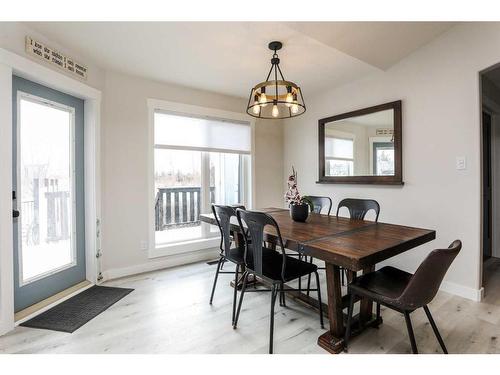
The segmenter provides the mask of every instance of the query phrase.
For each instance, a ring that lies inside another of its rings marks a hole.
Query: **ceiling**
[[[442,22],[263,22],[31,22],[27,22],[28,26],[68,49],[104,68],[155,80],[247,98],[251,87],[265,79],[270,66],[271,51],[266,48],[269,41],[281,40],[284,46],[279,55],[284,76],[300,85],[306,97],[309,93],[341,85],[371,73],[387,69],[417,49],[452,27],[454,23]]]
[[[394,117],[394,112],[391,108],[390,110],[379,111],[365,115],[354,117],[348,118],[340,121],[342,122],[351,123],[363,126],[372,127],[379,127],[383,126],[388,127],[393,127]]]

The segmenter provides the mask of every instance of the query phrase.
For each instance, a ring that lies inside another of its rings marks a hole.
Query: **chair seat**
[[[271,249],[263,248],[262,267],[262,274],[264,277],[276,282],[281,281],[287,282],[310,274],[317,271],[317,265],[306,262],[290,256],[286,256],[286,265],[284,278],[281,277],[283,257],[282,253]],[[252,265],[249,263],[248,268],[253,269]]]
[[[236,248],[231,248],[227,253],[226,251],[225,258],[228,260],[232,262],[240,265],[245,263],[244,258],[244,254],[245,250],[244,249]]]
[[[389,266],[386,266],[379,270],[361,276],[357,278],[348,286],[349,292],[383,302],[392,305],[395,300],[402,295],[412,276],[412,274],[406,272]]]

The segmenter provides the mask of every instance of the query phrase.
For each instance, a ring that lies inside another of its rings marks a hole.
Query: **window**
[[[351,138],[344,138],[327,136],[325,139],[325,156],[326,160],[325,171],[326,175],[333,176],[353,176],[354,158],[354,140]]]
[[[218,235],[218,230],[200,222],[199,214],[210,212],[212,203],[221,204],[248,204],[250,175],[251,128],[249,123],[175,113],[155,110],[153,115],[154,127],[154,215],[155,247],[168,246],[211,237]]]

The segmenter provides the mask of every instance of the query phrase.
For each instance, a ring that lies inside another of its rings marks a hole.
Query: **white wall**
[[[300,174],[299,188],[303,194],[322,194],[332,196],[335,204],[345,197],[369,197],[378,200],[382,206],[380,221],[436,229],[437,240],[392,259],[387,262],[412,272],[432,248],[448,246],[455,238],[463,240],[463,249],[447,274],[444,288],[470,298],[477,298],[481,287],[480,278],[480,214],[481,210],[480,189],[480,89],[478,72],[500,61],[500,24],[488,23],[458,25],[391,68],[355,82],[308,98],[308,109],[304,116],[287,121],[284,128],[285,177],[292,163]],[[403,177],[406,184],[402,187],[349,185],[320,185],[315,183],[318,179],[317,119],[399,99],[403,100]],[[459,171],[455,169],[455,156],[466,156],[468,169]]]
[[[148,159],[148,114],[147,99],[152,98],[237,112],[244,112],[247,100],[174,85],[169,85],[112,72],[107,72],[104,90],[102,132],[102,233],[103,267],[105,276],[113,277],[140,270],[151,269],[162,266],[175,265],[180,258],[148,260],[148,252],[140,249],[140,242],[148,239]],[[282,142],[282,126],[280,122],[268,121],[255,124],[255,184],[256,190],[254,207],[281,206],[283,153]]]

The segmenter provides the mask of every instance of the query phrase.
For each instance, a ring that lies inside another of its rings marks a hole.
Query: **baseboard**
[[[441,285],[440,290],[445,292],[459,296],[479,303],[482,299],[484,294],[484,288],[476,289],[471,288],[467,287],[454,283],[446,281],[443,281]]]
[[[186,253],[164,256],[165,257],[155,259],[148,262],[128,267],[111,269],[103,271],[103,281],[111,280],[132,275],[164,269],[187,264],[211,260],[218,256],[219,252],[219,248],[212,248],[210,249],[205,249]]]

